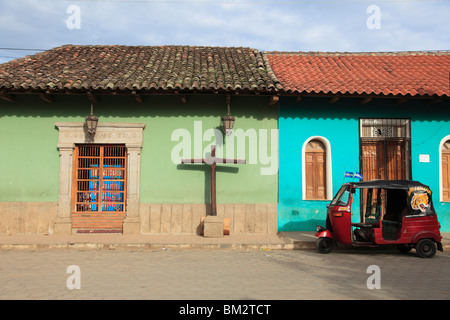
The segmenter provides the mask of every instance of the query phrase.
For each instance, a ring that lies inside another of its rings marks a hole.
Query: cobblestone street
[[[235,250],[223,249],[209,250],[205,249],[171,250],[85,250],[65,250],[7,251],[0,252],[0,299],[165,299],[169,300],[226,299],[238,300],[261,299],[411,299],[450,299],[450,254],[438,252],[433,259],[418,258],[413,251],[404,255],[396,251],[375,251],[371,250],[335,251],[326,255],[320,254],[313,250]],[[372,273],[366,268],[376,264],[380,269],[380,289],[368,289],[367,282]],[[72,265],[79,266],[79,289],[68,289],[68,278],[77,275],[67,268]]]

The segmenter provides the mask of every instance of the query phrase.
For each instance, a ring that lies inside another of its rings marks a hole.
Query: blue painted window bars
[[[82,213],[96,212],[125,211],[126,197],[126,147],[122,145],[77,145],[75,150],[73,186],[74,212],[84,212]]]

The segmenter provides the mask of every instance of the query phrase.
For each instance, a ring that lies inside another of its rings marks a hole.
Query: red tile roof
[[[250,92],[275,92],[280,86],[275,76],[268,74],[262,54],[255,49],[247,48],[180,46],[128,46],[116,45],[110,46],[66,45],[0,65],[0,91],[13,93],[22,91],[43,90],[50,92],[66,92],[100,90],[115,91],[119,90],[152,91],[168,92],[177,90],[183,92],[231,92],[235,91]]]
[[[143,92],[250,92],[254,93],[267,92],[282,94],[317,94],[409,96],[423,96],[450,97],[450,52],[357,53],[259,52],[255,49],[247,48],[221,47],[175,46],[98,46],[66,45],[0,65],[0,94],[24,92],[44,91],[51,93],[132,91]]]
[[[286,93],[331,94],[415,96],[429,96],[450,97],[450,52],[413,52],[391,53],[341,53],[271,52],[265,53],[275,75],[284,87]]]

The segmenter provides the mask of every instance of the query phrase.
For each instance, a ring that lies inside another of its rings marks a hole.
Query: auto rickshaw
[[[440,225],[432,201],[432,193],[429,187],[417,181],[401,180],[370,180],[372,181],[349,182],[343,184],[332,200],[327,206],[326,226],[317,226],[315,236],[318,237],[317,244],[318,251],[322,253],[330,253],[334,247],[378,247],[386,245],[396,245],[401,252],[408,252],[414,248],[418,256],[425,258],[431,258],[436,254],[436,250],[443,251],[441,242]],[[358,222],[352,222],[352,203],[357,207],[357,203],[359,203],[360,218]]]

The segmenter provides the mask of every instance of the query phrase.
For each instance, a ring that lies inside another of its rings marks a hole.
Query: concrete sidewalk
[[[4,250],[21,249],[25,250],[46,249],[78,249],[82,250],[95,249],[170,249],[168,248],[177,249],[200,249],[204,248],[209,249],[221,248],[238,249],[265,249],[269,250],[278,249],[286,249],[315,248],[316,240],[314,236],[314,232],[285,232],[273,235],[228,235],[221,238],[207,238],[200,235],[168,235],[160,234],[129,236],[118,234],[77,234],[64,236],[54,235],[13,235],[9,236],[5,235],[0,236],[0,250]]]
[[[160,235],[162,234],[147,235],[127,236],[119,234],[80,234],[64,236],[52,235],[4,235],[0,236],[0,250],[7,250],[20,249],[25,250],[48,249],[73,249],[86,250],[93,249],[97,250],[104,249],[108,250],[123,249],[129,249],[133,250],[144,249],[227,249],[255,249],[264,250],[287,249],[316,249],[316,241],[315,232],[305,231],[299,231],[297,232],[281,232],[275,235],[228,235],[221,238],[206,238],[200,235]],[[442,243],[444,248],[450,249],[450,233],[442,233],[443,239]]]

